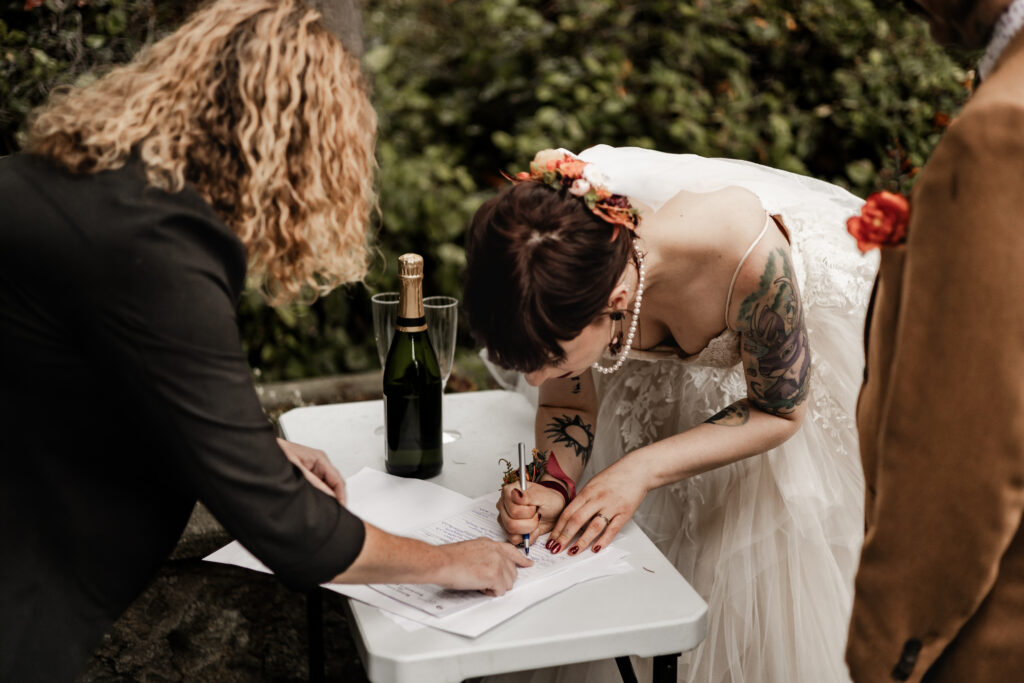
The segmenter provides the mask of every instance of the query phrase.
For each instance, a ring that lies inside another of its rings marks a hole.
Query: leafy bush
[[[9,154],[20,146],[17,135],[28,112],[42,101],[50,90],[59,85],[89,82],[106,66],[130,59],[141,46],[180,20],[195,1],[161,2],[159,6],[152,0],[7,0],[0,3],[0,155]]]
[[[379,116],[380,210],[374,227],[381,253],[365,285],[340,290],[310,306],[271,310],[249,296],[241,309],[241,320],[251,362],[267,378],[293,378],[376,366],[367,292],[395,288],[397,255],[410,250],[425,255],[428,293],[460,294],[464,228],[475,209],[503,183],[499,171],[523,169],[537,149],[562,146],[577,151],[596,143],[651,147],[667,151],[746,159],[824,178],[862,195],[879,188],[908,190],[914,175],[967,95],[967,73],[928,39],[926,26],[897,8],[879,9],[869,0],[497,0],[453,3],[448,0],[367,0],[364,11],[367,52],[364,59]],[[9,2],[0,29],[7,56],[5,101],[0,116],[5,138],[51,82],[75,77],[64,73],[71,66],[105,63],[128,54],[138,45],[123,37],[88,40],[91,35],[148,37],[163,20],[145,0],[95,0],[92,7],[57,10],[60,3],[48,0],[39,25],[54,35],[15,37],[57,63],[11,51],[7,37],[25,27],[7,16],[22,13],[21,2]],[[78,62],[58,50],[70,25]],[[122,11],[126,30],[110,35],[110,15]],[[16,92],[15,104],[7,105],[8,92]]]

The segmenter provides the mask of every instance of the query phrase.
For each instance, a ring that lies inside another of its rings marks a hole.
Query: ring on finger
[[[607,517],[607,516],[600,512],[599,512],[594,516],[599,517],[605,521],[606,525],[606,526],[610,524],[611,520],[611,518]]]

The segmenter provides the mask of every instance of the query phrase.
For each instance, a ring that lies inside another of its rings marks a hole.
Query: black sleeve
[[[235,288],[240,286],[245,261],[239,243],[222,224],[214,224],[193,212],[166,213],[161,219],[112,246],[106,245],[96,261],[104,266],[83,296],[85,343],[114,380],[126,387],[126,400],[134,401],[150,419],[155,439],[172,455],[165,472],[206,504],[226,529],[291,587],[309,587],[330,579],[353,563],[364,543],[365,529],[361,521],[328,496],[311,486],[278,448],[272,428],[262,413],[240,343],[235,313]]]

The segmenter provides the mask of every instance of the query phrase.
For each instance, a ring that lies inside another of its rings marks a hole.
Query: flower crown
[[[639,212],[630,203],[626,196],[612,193],[605,187],[607,179],[596,167],[563,150],[546,149],[537,153],[530,165],[530,170],[518,173],[512,178],[506,175],[512,182],[536,181],[541,182],[557,190],[567,188],[569,193],[581,199],[594,214],[614,226],[611,242],[617,238],[620,228],[624,227],[635,234],[639,221]]]

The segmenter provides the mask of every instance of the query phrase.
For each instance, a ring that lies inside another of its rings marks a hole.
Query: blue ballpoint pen
[[[519,458],[519,478],[521,491],[525,492],[527,488],[526,448],[524,443],[519,442],[518,446]],[[525,548],[525,553],[528,557],[530,546],[530,536],[528,533],[523,535],[523,540]]]

